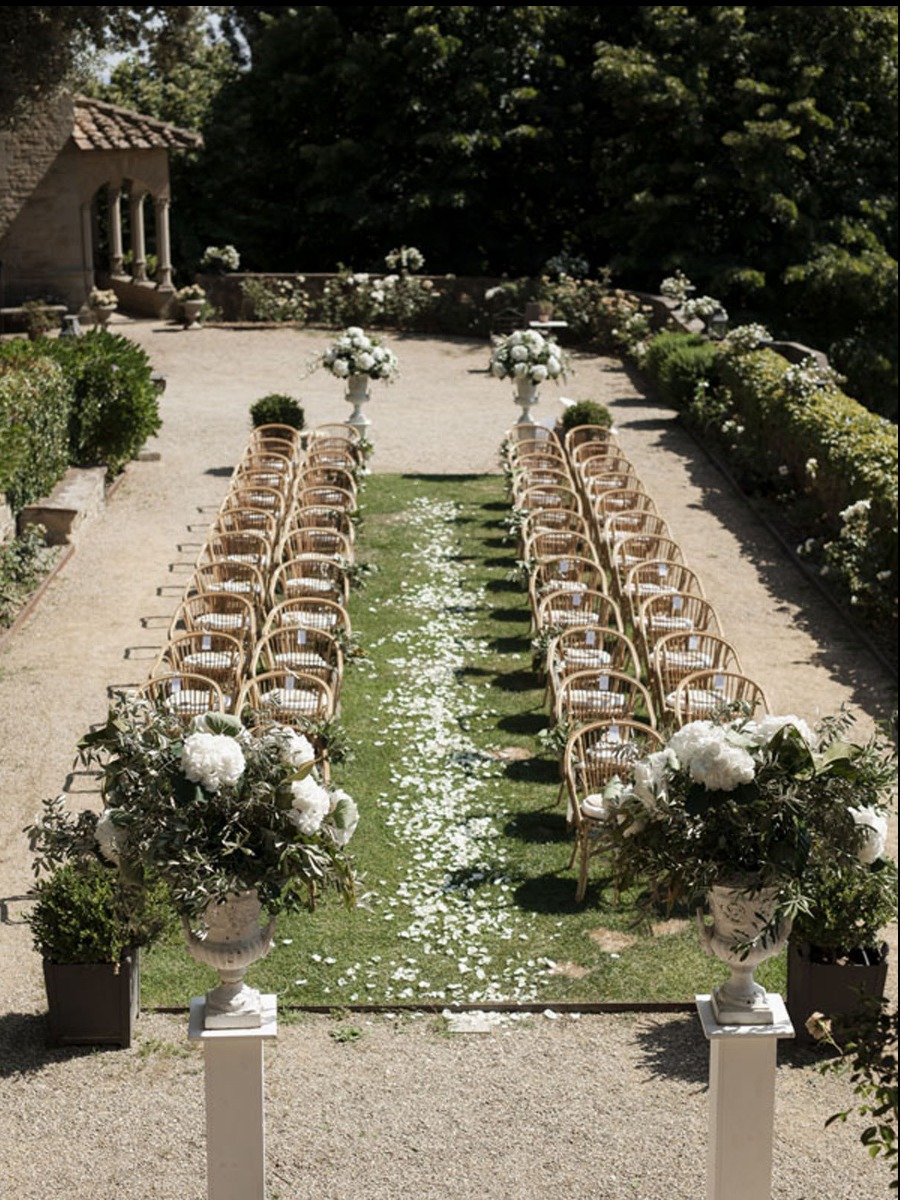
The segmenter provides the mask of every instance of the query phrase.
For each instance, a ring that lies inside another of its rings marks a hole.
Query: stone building
[[[173,294],[169,231],[169,151],[197,149],[203,142],[199,134],[83,96],[61,94],[35,108],[23,125],[0,132],[0,308],[12,308],[31,298],[65,304],[71,313],[82,310],[92,287],[113,288],[123,310],[139,315],[160,315],[169,307]]]

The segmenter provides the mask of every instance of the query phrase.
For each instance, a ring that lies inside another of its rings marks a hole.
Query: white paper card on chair
[[[598,681],[598,687],[600,691],[609,691],[610,680],[609,676],[601,675]]]
[[[596,635],[593,630],[589,630],[586,634],[585,640],[587,646],[594,646],[596,642]]]
[[[582,592],[576,592],[572,594],[572,605],[577,608],[581,606],[582,598]]]
[[[297,643],[301,645],[305,645],[307,641],[307,631],[304,629],[299,629],[297,632]]]

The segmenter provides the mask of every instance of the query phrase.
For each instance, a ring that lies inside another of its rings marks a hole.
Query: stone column
[[[115,277],[122,277],[124,273],[124,262],[122,236],[121,211],[121,188],[117,186],[109,186],[108,193],[109,241],[110,253],[110,274]]]
[[[144,218],[144,200],[146,193],[131,194],[130,204],[132,251],[133,258],[132,262],[133,280],[137,283],[142,283],[147,281]]]
[[[156,234],[158,262],[156,281],[159,290],[172,290],[172,271],[169,224],[169,213],[170,201],[168,196],[159,196],[154,199],[155,208]]]

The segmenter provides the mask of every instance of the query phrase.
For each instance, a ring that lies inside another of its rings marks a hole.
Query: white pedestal
[[[265,1200],[265,1134],[263,1041],[277,1037],[277,999],[275,995],[263,995],[263,1024],[257,1028],[204,1029],[205,997],[194,997],[191,1002],[188,1037],[201,1042],[204,1046],[208,1200]]]
[[[773,1015],[773,1023],[761,1025],[719,1025],[713,1013],[709,995],[699,995],[695,998],[704,1033],[710,1043],[709,1103],[710,1111],[707,1187],[707,1200],[771,1200],[772,1151],[774,1127],[774,1106],[778,1040],[792,1038],[794,1031],[781,996],[770,992],[768,999]]]

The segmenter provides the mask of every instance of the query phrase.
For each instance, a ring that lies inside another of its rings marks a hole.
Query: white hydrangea
[[[282,761],[293,767],[298,768],[315,761],[316,755],[314,748],[306,737],[290,727],[286,726],[273,732],[271,736],[278,746]]]
[[[858,851],[858,856],[861,863],[868,865],[874,863],[883,856],[886,848],[888,825],[887,819],[874,808],[868,806],[856,808],[850,806],[849,810],[857,825],[864,830],[864,839]]]
[[[308,835],[315,834],[329,814],[331,806],[331,801],[327,791],[311,775],[291,784],[292,805],[290,817],[301,834]]]
[[[99,852],[104,859],[115,865],[119,865],[127,837],[126,830],[116,824],[113,819],[112,810],[106,808],[98,819],[95,830],[95,835]]]
[[[651,815],[657,812],[659,800],[665,797],[667,780],[677,761],[668,748],[651,754],[636,763],[633,769],[633,793]]]
[[[701,783],[710,791],[732,791],[742,784],[751,782],[755,775],[755,762],[746,749],[727,740],[728,730],[723,726],[718,726],[706,721],[696,721],[688,724],[674,734],[668,745],[695,782]]]
[[[200,783],[205,790],[215,793],[223,786],[233,785],[239,780],[245,769],[244,754],[238,742],[231,736],[199,732],[188,734],[184,742],[181,757],[181,767],[189,781]]]
[[[792,726],[797,729],[805,743],[812,749],[817,749],[818,740],[814,732],[805,721],[794,714],[781,716],[771,715],[762,716],[759,720],[746,722],[742,728],[742,735],[752,745],[768,745],[780,730],[786,726]]]

